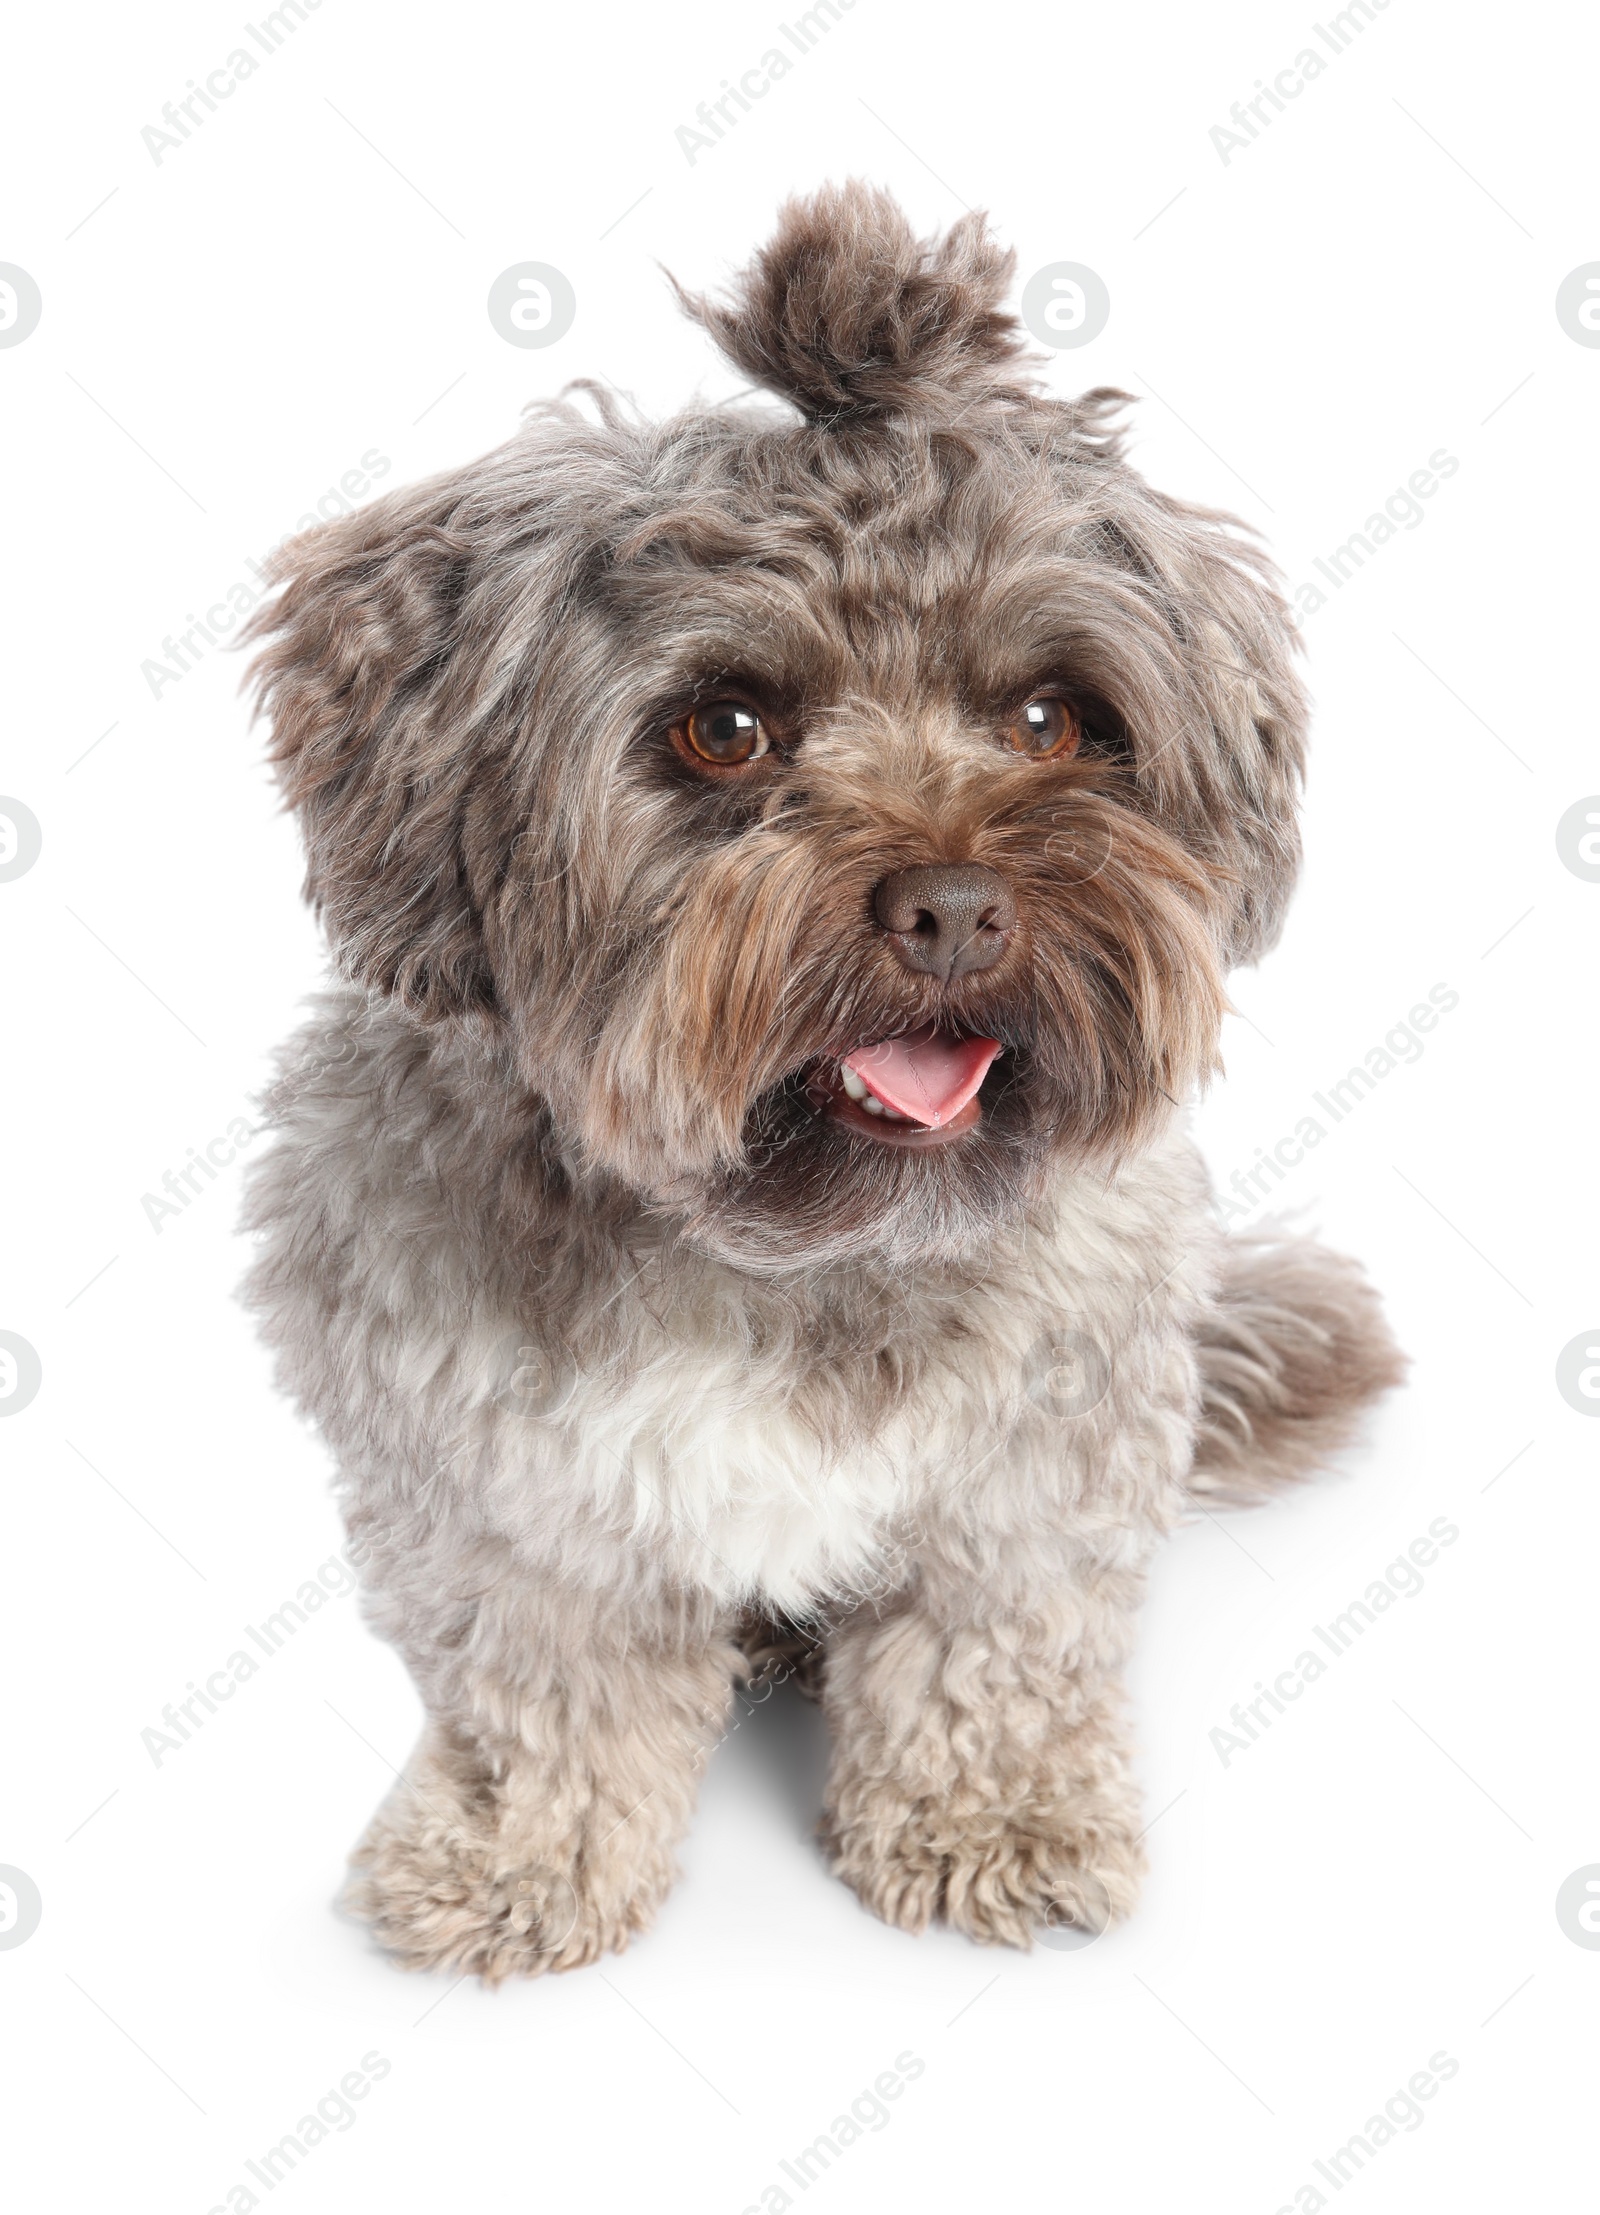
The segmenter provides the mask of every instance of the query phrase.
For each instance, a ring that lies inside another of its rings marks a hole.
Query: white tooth
[[[881,1116],[885,1113],[884,1105],[876,1097],[866,1092],[861,1104],[868,1113]]]
[[[846,1066],[841,1071],[843,1087],[848,1097],[858,1102],[864,1099],[868,1090],[863,1080]]]

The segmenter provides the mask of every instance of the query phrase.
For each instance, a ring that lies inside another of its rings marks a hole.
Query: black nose
[[[1003,879],[992,869],[976,864],[937,864],[895,871],[878,883],[873,898],[874,913],[900,960],[910,969],[946,980],[987,968],[998,960],[1017,921],[1016,905]]]

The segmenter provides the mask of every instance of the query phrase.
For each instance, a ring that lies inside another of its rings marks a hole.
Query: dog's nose
[[[989,967],[998,960],[1018,920],[1015,902],[1001,875],[979,864],[936,864],[895,871],[878,883],[873,898],[873,911],[900,960],[910,969],[946,980]]]

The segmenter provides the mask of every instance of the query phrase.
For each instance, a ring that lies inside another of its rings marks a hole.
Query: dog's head
[[[775,1269],[871,1251],[909,1260],[965,1250],[1030,1201],[1062,1157],[1105,1163],[1141,1140],[1213,1066],[1226,969],[1271,942],[1295,869],[1304,711],[1285,610],[1259,554],[1227,519],[1153,493],[1120,457],[1117,392],[1046,398],[1003,302],[1012,267],[976,217],[921,243],[891,200],[856,185],[794,205],[726,303],[684,298],[733,361],[799,410],[702,407],[659,426],[632,422],[605,396],[550,407],[490,456],[291,542],[277,557],[278,596],[255,620],[276,759],[309,841],[309,885],[346,971],[425,1021],[466,1025],[510,1055],[576,1168],[620,1179],[715,1251]]]

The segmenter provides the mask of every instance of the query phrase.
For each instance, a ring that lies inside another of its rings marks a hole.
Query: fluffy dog
[[[698,1776],[752,1657],[813,1653],[834,1746],[822,1833],[839,1874],[889,1922],[1020,1944],[1050,1920],[1100,1927],[1132,1906],[1142,1861],[1119,1683],[1149,1554],[1195,1494],[1247,1500],[1310,1470],[1398,1369],[1375,1299],[1354,1267],[1303,1241],[1224,1237],[1180,1105],[1214,1069],[1227,970],[1273,943],[1294,874],[1306,708],[1272,571],[1236,524],[1151,491],[1122,457],[1117,391],[1050,399],[1003,303],[1013,265],[976,216],[921,242],[889,198],[855,185],[795,204],[726,300],[679,297],[748,378],[791,404],[703,407],[651,426],[588,386],[487,457],[293,540],[279,555],[255,673],[342,981],[286,1058],[250,1203],[261,1246],[250,1287],[286,1383],[332,1444],[373,1619],[408,1661],[428,1713],[421,1745],[358,1852],[350,1898],[401,1962],[502,1976],[587,1962],[645,1928],[669,1885]]]

